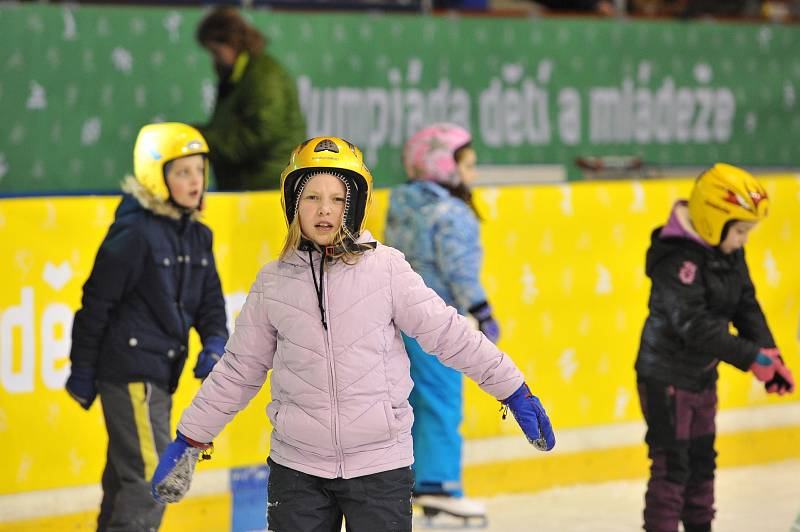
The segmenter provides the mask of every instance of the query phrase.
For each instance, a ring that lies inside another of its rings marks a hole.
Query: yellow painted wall
[[[642,271],[651,228],[664,222],[674,199],[689,195],[690,180],[593,183],[481,189],[478,202],[486,220],[481,231],[486,255],[484,277],[489,296],[504,329],[500,346],[512,355],[551,414],[556,429],[639,419],[632,367],[645,314],[649,283]],[[0,469],[0,494],[95,483],[99,480],[107,441],[98,403],[86,414],[62,390],[68,366],[68,332],[98,246],[112,218],[118,197],[0,199],[0,437],[4,442],[4,467]],[[795,243],[800,237],[800,181],[792,176],[765,178],[772,203],[771,215],[753,234],[747,252],[758,294],[788,364],[798,367],[797,325],[800,312],[800,248]],[[226,296],[240,303],[259,267],[279,253],[285,229],[276,193],[252,193],[243,195],[215,194],[209,198],[206,220],[215,233],[215,250]],[[216,441],[215,459],[207,466],[216,468],[263,463],[267,455],[269,427],[264,412],[269,393],[265,388]],[[496,402],[468,382],[464,434],[469,437],[519,433],[513,421],[500,422]],[[723,408],[772,402],[748,376],[725,368],[719,389]],[[192,359],[174,401],[173,422],[195,394],[199,384],[191,375]],[[380,238],[389,191],[378,191],[367,226]],[[194,339],[192,360],[200,347]]]

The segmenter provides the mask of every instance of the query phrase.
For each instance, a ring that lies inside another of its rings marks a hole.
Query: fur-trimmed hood
[[[156,197],[148,190],[133,176],[126,176],[123,180],[121,186],[122,191],[130,195],[137,200],[141,207],[154,213],[154,214],[164,216],[176,220],[180,220],[183,215],[183,211],[171,202],[162,200]],[[201,213],[199,209],[194,209],[190,215],[190,220],[197,221],[201,218]]]

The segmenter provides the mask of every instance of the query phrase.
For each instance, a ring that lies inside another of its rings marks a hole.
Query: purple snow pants
[[[717,396],[715,388],[696,392],[682,389],[654,381],[639,379],[638,386],[641,407],[648,428],[645,440],[648,446],[651,463],[650,477],[645,497],[644,520],[644,529],[651,532],[677,532],[681,520],[686,531],[709,531],[714,515],[714,476],[716,465],[716,452],[714,448]]]

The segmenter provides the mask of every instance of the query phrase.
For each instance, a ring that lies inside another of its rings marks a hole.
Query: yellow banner
[[[486,260],[483,275],[489,297],[503,328],[500,346],[512,356],[525,373],[533,391],[542,398],[557,429],[640,419],[633,368],[650,285],[644,273],[644,259],[652,228],[665,222],[674,199],[688,196],[691,180],[646,182],[612,182],[480,189],[477,197],[483,217],[482,236]],[[5,445],[0,481],[0,494],[94,483],[99,481],[105,458],[106,437],[98,401],[87,414],[62,389],[67,376],[72,315],[80,304],[82,284],[89,275],[98,247],[112,220],[119,197],[0,199],[0,278],[4,279],[0,293],[0,437]],[[778,176],[763,179],[772,201],[770,217],[752,234],[747,253],[758,295],[787,363],[799,369],[796,336],[800,306],[800,247],[800,180]],[[279,253],[286,230],[277,193],[210,194],[205,220],[214,231],[214,245],[231,323],[260,267]],[[218,438],[212,468],[263,463],[267,456],[270,429],[264,410],[269,398],[267,386]],[[500,421],[497,403],[470,382],[466,388],[465,436],[476,437],[518,433],[515,423]],[[774,402],[747,374],[725,368],[719,385],[723,408]],[[193,337],[189,362],[174,400],[173,425],[200,385],[190,374],[200,343]],[[382,235],[389,191],[377,191],[367,225],[377,238]]]

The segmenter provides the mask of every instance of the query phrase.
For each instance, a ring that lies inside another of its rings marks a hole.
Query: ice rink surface
[[[642,479],[552,489],[528,495],[506,495],[486,499],[489,515],[488,527],[480,529],[486,532],[623,532],[641,530],[641,516],[646,481]],[[716,492],[717,510],[713,532],[789,532],[795,519],[800,512],[800,459],[764,465],[721,469],[717,473]],[[454,521],[439,519],[439,523],[451,530],[467,530]],[[434,529],[427,526],[423,518],[415,518],[415,530]]]

